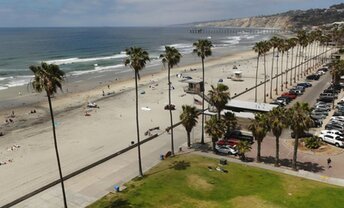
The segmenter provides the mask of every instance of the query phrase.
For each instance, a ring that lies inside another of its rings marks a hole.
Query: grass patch
[[[111,193],[89,206],[89,208],[130,208],[182,208],[186,207],[191,208],[229,208],[260,207],[264,208],[307,207],[341,207],[344,203],[344,188],[339,187],[300,178],[265,170],[232,163],[223,167],[229,173],[225,173],[214,170],[218,166],[218,160],[195,155],[182,155],[163,161],[147,173],[143,179],[139,180],[131,181],[126,184],[127,188],[124,192],[116,193]],[[209,171],[208,166],[212,167],[213,171]]]

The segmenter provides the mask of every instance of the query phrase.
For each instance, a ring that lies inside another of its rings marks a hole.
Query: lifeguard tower
[[[184,92],[192,94],[199,94],[204,91],[204,82],[201,80],[189,79],[191,80],[186,80],[183,82],[188,83],[188,86],[186,87],[184,87]]]

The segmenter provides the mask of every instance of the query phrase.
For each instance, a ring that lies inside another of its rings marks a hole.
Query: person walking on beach
[[[328,158],[327,161],[328,168],[331,168],[331,158]]]

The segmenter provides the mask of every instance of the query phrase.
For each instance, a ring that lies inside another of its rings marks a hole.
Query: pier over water
[[[230,27],[203,27],[194,27],[196,28],[192,28],[188,31],[191,33],[202,34],[214,34],[218,33],[231,34],[249,33],[252,34],[277,34],[286,32],[285,30],[274,28],[250,28]]]

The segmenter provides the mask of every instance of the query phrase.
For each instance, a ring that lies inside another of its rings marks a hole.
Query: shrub
[[[315,137],[311,137],[309,138],[305,138],[304,141],[305,147],[307,147],[309,149],[318,149],[321,145],[321,140],[319,138]]]

